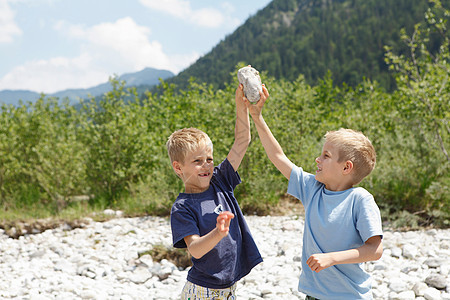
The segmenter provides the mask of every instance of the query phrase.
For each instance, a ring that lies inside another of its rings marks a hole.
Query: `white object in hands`
[[[244,93],[246,97],[250,102],[255,103],[259,101],[260,97],[259,91],[262,91],[262,83],[259,74],[257,70],[250,66],[246,66],[238,70],[238,77],[239,83],[243,84],[244,89]]]

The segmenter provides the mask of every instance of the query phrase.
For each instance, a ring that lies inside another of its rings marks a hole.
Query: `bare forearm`
[[[334,264],[346,264],[361,263],[369,261],[373,261],[378,260],[381,256],[382,251],[377,251],[377,248],[372,245],[365,244],[359,248],[336,252],[329,253],[333,258]]]
[[[235,144],[242,145],[242,148],[243,147],[247,148],[249,144],[251,139],[250,128],[250,122],[249,118],[248,109],[244,106],[240,106],[236,107],[236,113],[235,136]]]
[[[217,218],[217,222],[216,227],[207,234],[201,237],[198,235],[189,235],[184,238],[186,244],[189,252],[194,258],[198,259],[202,257],[207,253],[213,249],[220,241],[224,237],[228,235],[230,225],[231,221],[234,217],[234,214],[228,211],[223,211],[225,212],[221,212]]]
[[[201,237],[199,236],[194,236],[188,245],[188,251],[194,258],[198,259],[202,257],[207,253],[213,249],[220,241],[223,237],[216,228],[207,234]]]
[[[235,136],[235,140],[233,145],[228,156],[227,155],[228,159],[235,170],[237,170],[242,161],[247,149],[251,139],[250,130],[250,124],[248,112],[247,108],[240,105],[236,107],[236,113]]]
[[[273,161],[273,158],[277,156],[278,155],[284,155],[284,153],[281,147],[278,142],[273,135],[261,114],[259,117],[254,119],[254,122],[259,135],[263,146],[270,160]]]
[[[278,142],[271,132],[262,115],[260,115],[253,118],[254,122],[260,138],[262,144],[270,160],[280,171],[288,180],[292,169],[292,164],[287,158]]]
[[[318,272],[331,266],[339,264],[351,264],[377,260],[381,257],[383,251],[382,247],[381,236],[375,236],[368,239],[365,244],[358,248],[354,249],[347,250],[335,252],[323,253],[314,254],[309,257],[306,263],[313,271]]]

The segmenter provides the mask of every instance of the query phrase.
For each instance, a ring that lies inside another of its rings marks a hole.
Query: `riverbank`
[[[187,270],[182,270],[166,260],[157,263],[148,254],[141,256],[157,245],[171,246],[170,226],[167,218],[151,217],[137,218],[117,218],[104,222],[85,221],[79,228],[72,229],[68,226],[60,226],[37,234],[27,235],[14,239],[0,231],[0,273],[2,277],[0,284],[0,297],[6,299],[177,299],[186,278]],[[364,264],[374,278],[373,290],[375,299],[450,299],[450,229],[433,229],[402,232],[385,229],[383,257],[378,261]],[[237,291],[239,299],[303,299],[304,295],[296,291],[301,267],[301,253],[303,218],[299,215],[284,216],[250,216],[246,217],[264,260],[247,276],[239,282]]]

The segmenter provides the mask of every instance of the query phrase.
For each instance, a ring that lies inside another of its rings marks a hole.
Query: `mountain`
[[[24,90],[3,90],[1,91],[0,92],[0,103],[17,105],[19,103],[19,99],[25,102],[30,101],[34,102],[35,101],[39,98],[40,94],[35,92]]]
[[[424,20],[424,14],[429,6],[429,0],[274,0],[252,16],[234,32],[225,38],[208,53],[194,63],[167,82],[176,84],[182,89],[186,86],[189,78],[194,77],[200,82],[210,83],[217,87],[223,87],[225,82],[229,82],[237,64],[241,63],[250,64],[260,71],[267,71],[269,75],[278,79],[282,78],[293,81],[302,73],[309,84],[315,83],[331,71],[333,81],[337,84],[346,83],[351,86],[356,86],[365,77],[379,82],[381,86],[388,90],[395,88],[395,82],[384,60],[384,46],[389,45],[397,52],[403,53],[406,49],[400,38],[400,32],[403,27],[410,36],[415,24]],[[450,2],[443,0],[443,4]]]
[[[146,68],[138,72],[123,74],[117,78],[121,81],[125,81],[127,87],[132,86],[147,86],[150,88],[158,84],[160,78],[164,80],[174,76],[172,72],[165,70],[161,70],[150,68]],[[85,99],[89,97],[89,95],[94,96],[99,96],[111,90],[113,86],[108,82],[86,89],[69,89],[46,95],[50,97],[56,97],[60,99],[69,99],[71,103],[77,103],[79,98]],[[35,102],[40,96],[40,94],[35,92],[23,90],[4,90],[0,92],[0,103],[17,105],[20,100],[27,103],[28,101]]]

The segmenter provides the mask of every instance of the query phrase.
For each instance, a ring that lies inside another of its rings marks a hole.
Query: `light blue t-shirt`
[[[288,193],[302,201],[305,209],[305,221],[303,237],[302,262],[302,271],[299,281],[298,291],[322,300],[357,299],[372,299],[371,284],[371,276],[363,270],[362,264],[342,264],[333,266],[316,273],[306,263],[307,259],[313,254],[347,250],[360,247],[371,237],[383,234],[379,209],[374,200],[373,196],[366,190],[360,187],[335,192],[326,189],[324,184],[317,181],[314,175],[303,171],[300,167],[294,166],[291,173],[288,188]]]

